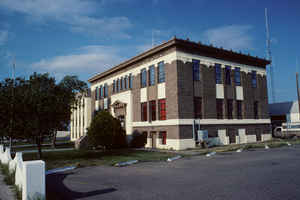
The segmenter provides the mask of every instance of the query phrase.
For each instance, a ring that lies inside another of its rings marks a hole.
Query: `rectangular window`
[[[152,101],[150,101],[149,104],[149,110],[150,114],[149,112],[149,118],[152,120],[150,121],[155,121],[156,119],[156,101],[154,100]]]
[[[234,75],[235,73],[235,84],[236,86],[240,86],[241,84],[240,69],[241,68],[237,67],[235,69]]]
[[[195,81],[199,81],[200,79],[200,60],[193,59],[192,61],[193,67],[193,80]]]
[[[147,102],[143,103],[141,103],[141,121],[147,121]]]
[[[121,77],[120,80],[120,91],[123,90],[123,77]]]
[[[215,66],[215,70],[216,84],[222,84],[222,77],[221,64],[217,64],[216,62]]]
[[[254,104],[254,119],[259,119],[258,112],[258,101],[255,101]]]
[[[159,101],[158,99],[159,109],[159,120],[166,120],[166,100],[164,99],[160,99]]]
[[[165,66],[163,61],[161,62],[159,62],[158,65],[158,83],[166,82],[165,81]]]
[[[106,98],[108,95],[108,86],[109,85],[105,84],[103,90],[104,90],[103,93],[104,98]]]
[[[227,85],[231,85],[231,66],[225,66],[225,82]]]
[[[200,97],[194,97],[194,118],[197,119],[202,119],[202,98]]]
[[[160,132],[160,133],[162,141],[162,145],[166,145],[167,135],[166,131],[164,131]]]
[[[113,93],[117,92],[116,91],[116,82],[117,81],[113,80]]]
[[[133,78],[131,74],[129,74],[129,88],[132,89],[132,82]]]
[[[257,78],[256,71],[252,71],[251,76],[252,81],[251,81],[253,89],[254,88],[258,87],[257,86]]]
[[[124,89],[126,90],[128,87],[128,76],[126,75],[124,79]]]
[[[117,79],[116,84],[116,92],[119,92],[119,79]]]
[[[227,118],[229,119],[233,119],[233,100],[229,99],[227,101]]]
[[[123,90],[121,88],[121,79],[119,79],[118,83],[118,87],[119,91]]]
[[[147,86],[147,72],[145,68],[141,70],[141,86],[142,88]]]
[[[100,93],[99,97],[100,95],[99,99],[101,99],[103,96],[103,89],[102,84],[99,89],[99,95]]]
[[[95,92],[95,100],[98,100],[98,87],[96,87]]]
[[[237,119],[243,119],[242,112],[242,101],[239,100],[238,99],[236,103],[238,104],[236,104],[237,108]]]
[[[216,102],[217,117],[217,119],[223,119],[223,100],[221,99],[217,99]]]
[[[149,86],[156,84],[155,83],[155,70],[154,65],[153,65],[149,67]]]

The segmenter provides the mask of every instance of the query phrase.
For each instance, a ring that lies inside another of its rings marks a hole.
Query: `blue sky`
[[[0,0],[0,80],[10,76],[12,60],[15,56],[17,66],[15,75],[26,77],[34,72],[48,72],[59,80],[66,74],[77,75],[85,81],[96,73],[101,72],[145,50],[149,49],[152,45],[152,32],[155,45],[170,39],[175,35],[180,38],[188,38],[192,40],[242,52],[261,57],[266,57],[265,26],[264,9],[268,7],[272,42],[271,45],[274,64],[276,101],[296,100],[295,72],[300,70],[300,28],[299,24],[300,18],[300,2],[296,0],[277,1],[271,0],[245,0],[241,1],[235,0],[185,0],[150,0],[146,1],[138,0],[7,0]],[[299,62],[298,69],[295,64],[297,57]]]

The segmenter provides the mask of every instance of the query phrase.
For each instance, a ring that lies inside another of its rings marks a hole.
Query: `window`
[[[194,100],[194,118],[197,119],[202,119],[202,98],[198,97],[195,97]]]
[[[147,86],[147,73],[145,68],[141,70],[141,86],[142,88]]]
[[[237,101],[236,103],[238,104],[236,104],[237,108],[237,119],[242,119],[243,118],[242,113],[242,101],[238,100]]]
[[[143,103],[141,103],[141,121],[147,121],[147,102]]]
[[[124,79],[124,89],[126,90],[128,87],[128,76],[126,75]]]
[[[119,79],[117,79],[116,84],[116,92],[119,92]]]
[[[159,120],[166,120],[166,100],[164,99],[160,99],[159,101],[158,99],[159,107]]]
[[[215,72],[216,80],[216,84],[222,84],[222,77],[221,64],[217,64],[216,62],[215,67]]]
[[[256,71],[252,71],[251,77],[252,81],[251,81],[253,89],[254,88],[258,87],[257,86],[257,80]]]
[[[259,119],[258,112],[258,101],[255,101],[254,104],[254,119]]]
[[[120,91],[123,90],[123,85],[124,87],[123,82],[123,77],[121,77],[120,80]]]
[[[193,80],[195,81],[199,81],[200,79],[200,60],[196,60],[194,59],[192,60],[193,68]]]
[[[234,72],[235,76],[235,84],[236,86],[240,86],[241,84],[240,69],[241,68],[237,67],[235,69],[235,74]]]
[[[108,95],[108,86],[109,85],[105,84],[103,90],[104,90],[103,95],[105,99]]]
[[[217,119],[223,119],[223,100],[221,99],[217,99],[216,102],[217,117]]]
[[[167,134],[166,131],[164,131],[160,132],[160,133],[162,141],[162,143],[160,144],[165,145],[166,145]]]
[[[156,101],[154,100],[152,101],[150,101],[149,104],[149,110],[150,114],[149,112],[149,118],[152,120],[150,121],[155,121],[156,119]]]
[[[113,80],[113,93],[117,92],[116,91],[116,82],[117,81]]]
[[[103,98],[103,88],[101,84],[99,91],[100,95],[100,98],[99,99]]]
[[[155,70],[154,65],[153,65],[149,67],[149,86],[156,84],[155,83]]]
[[[121,91],[121,79],[118,79],[118,91]]]
[[[98,87],[96,87],[95,92],[95,100],[98,100]]]
[[[231,85],[231,67],[229,66],[225,66],[225,82],[227,85]]]
[[[166,82],[165,81],[165,68],[163,60],[162,62],[159,62],[158,65],[158,83]]]
[[[129,88],[132,89],[132,82],[133,78],[131,74],[129,74]]]
[[[233,119],[233,100],[229,99],[227,101],[227,118],[229,119]]]

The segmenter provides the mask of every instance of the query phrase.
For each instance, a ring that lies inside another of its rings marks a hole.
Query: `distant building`
[[[78,100],[77,104],[73,110],[72,111],[70,125],[70,131],[71,141],[75,141],[76,140],[82,136],[86,135],[87,129],[89,126],[91,122],[92,114],[91,103],[92,101],[90,91],[89,89],[86,93],[82,94],[81,93],[77,94],[77,98]]]
[[[89,79],[91,86],[91,114],[98,110],[107,110],[121,121],[128,136],[136,131],[147,135],[147,147],[179,150],[196,147],[197,130],[208,130],[208,138],[217,138],[221,144],[242,143],[262,141],[271,139],[271,123],[268,111],[267,82],[266,71],[267,60],[189,41],[174,38],[166,42],[134,57],[112,68]],[[75,135],[71,138],[76,139],[80,134]]]
[[[298,101],[287,101],[289,102],[284,102],[269,104],[269,111],[273,128],[274,128],[277,126],[281,126],[282,124],[287,122],[287,118],[286,117],[290,118],[291,123],[300,123],[299,106]]]

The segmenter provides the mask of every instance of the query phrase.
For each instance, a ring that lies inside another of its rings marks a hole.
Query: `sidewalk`
[[[9,186],[5,184],[4,180],[4,176],[3,176],[0,171],[0,200],[14,200],[15,198],[14,194],[12,190]]]

